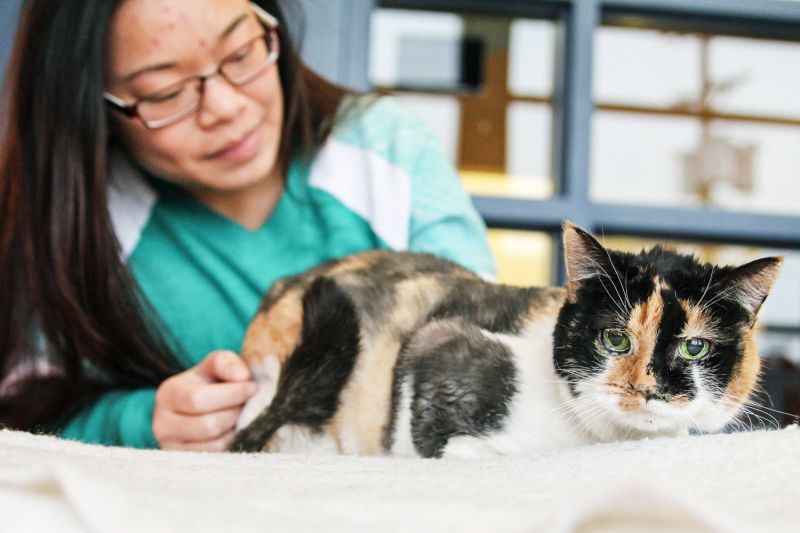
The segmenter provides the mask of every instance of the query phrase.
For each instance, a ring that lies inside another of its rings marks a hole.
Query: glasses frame
[[[248,43],[253,42],[258,39],[265,39],[269,50],[269,54],[264,64],[257,70],[246,78],[241,80],[232,80],[222,70],[225,64],[232,54],[221,61],[215,71],[209,74],[190,77],[183,80],[184,85],[196,80],[199,84],[199,97],[195,105],[176,115],[156,121],[148,121],[139,114],[138,107],[141,103],[152,95],[148,95],[130,103],[108,92],[104,92],[103,96],[106,102],[112,109],[132,118],[138,118],[147,129],[157,129],[171,125],[193,114],[200,108],[205,90],[205,82],[210,78],[219,75],[233,86],[238,87],[244,85],[259,76],[276,63],[279,56],[278,47],[274,45],[270,47],[270,42],[274,43],[278,38],[279,23],[277,19],[252,1],[250,6],[259,21],[267,31],[265,34],[252,38]]]

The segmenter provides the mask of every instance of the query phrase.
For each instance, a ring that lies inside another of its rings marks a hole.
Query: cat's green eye
[[[683,358],[689,360],[696,360],[706,356],[708,353],[710,348],[710,344],[706,339],[692,338],[686,339],[679,342],[678,347],[678,355]]]
[[[629,351],[631,344],[630,339],[626,333],[620,330],[614,329],[604,329],[602,332],[602,340],[605,347],[611,351],[617,353],[623,353]]]

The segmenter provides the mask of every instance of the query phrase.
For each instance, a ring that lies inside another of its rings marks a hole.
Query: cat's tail
[[[236,435],[233,443],[229,450],[234,452],[252,453],[266,450],[267,445],[275,433],[285,422],[285,416],[283,412],[271,406],[267,411],[258,417],[248,426]]]

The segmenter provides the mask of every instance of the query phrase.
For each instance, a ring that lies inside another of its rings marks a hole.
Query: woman
[[[235,353],[263,292],[276,280],[332,258],[368,249],[389,247],[438,253],[488,276],[493,268],[483,226],[452,170],[427,131],[400,112],[390,100],[354,96],[316,76],[297,59],[278,1],[214,0],[86,0],[79,11],[57,0],[28,0],[7,75],[5,130],[0,160],[0,426],[58,433],[69,438],[115,445],[195,450],[225,450],[242,405],[256,391],[248,370]]]

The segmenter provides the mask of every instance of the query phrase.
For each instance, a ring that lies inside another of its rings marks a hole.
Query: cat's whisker
[[[738,420],[744,430],[751,431],[755,429],[755,426],[753,422],[753,417],[758,421],[760,421],[759,417],[752,414],[748,409],[744,408],[740,408],[737,412],[733,419],[734,421]],[[746,417],[747,422],[746,426],[743,417]]]
[[[780,427],[779,421],[770,413],[770,409],[764,407],[758,404],[752,403],[748,401],[742,403],[732,400],[723,393],[719,402],[737,412],[736,418],[743,415],[747,417],[749,423],[754,418],[759,421],[764,429],[768,424],[776,427]],[[788,414],[776,410],[772,410],[780,414]],[[753,429],[752,422],[750,429]]]
[[[625,300],[611,277],[602,265],[594,259],[589,258],[591,264],[595,267],[595,271],[604,288],[612,301],[616,304],[623,315],[625,314]],[[603,277],[607,278],[611,284],[617,296],[618,301],[614,299],[602,281]],[[619,280],[619,274],[615,272]],[[602,270],[603,276],[599,275]],[[615,269],[612,262],[612,269]],[[622,283],[620,278],[620,283]]]
[[[607,435],[607,431],[612,422],[612,421],[611,417],[607,417],[606,422],[603,428],[602,433]],[[626,437],[624,438],[629,438],[629,432]],[[628,428],[628,431],[630,431],[630,428]]]
[[[747,407],[743,407],[739,410],[747,415],[748,421],[755,419],[759,425],[751,424],[749,430],[760,429],[768,429],[769,426],[774,427],[778,427],[777,421],[773,417],[769,416],[765,416]]]
[[[797,414],[788,413],[774,409],[768,408],[759,404],[745,402],[742,406],[742,408],[754,413],[758,413],[758,416],[769,419],[774,425],[777,428],[781,427],[780,421],[771,413],[797,418]]]
[[[565,436],[569,438],[578,437],[583,431],[583,423],[577,413],[592,415],[596,412],[600,415],[600,406],[598,406],[593,398],[584,396],[570,398],[555,406],[542,416],[542,423],[546,424],[553,419],[565,420],[570,423],[567,426],[562,423],[557,424],[565,431]],[[525,432],[535,439],[539,436],[533,428]]]
[[[731,422],[726,426],[731,428],[734,431],[738,432],[751,430],[752,428],[747,426],[738,416],[731,420]]]
[[[628,309],[632,311],[633,307],[630,301],[628,291],[627,285],[628,281],[628,276],[629,270],[630,269],[626,268],[623,289],[624,287],[625,298],[628,305]]]
[[[748,399],[743,403],[749,407],[773,413],[794,417],[798,417],[797,413],[790,413],[778,410],[773,408],[767,407],[752,400]]]
[[[621,315],[626,314],[621,304],[614,299],[607,287],[602,277],[598,277],[599,280],[604,290],[609,297],[610,300],[614,305],[617,309]],[[614,286],[612,281],[612,287]]]
[[[762,397],[769,401],[770,405],[774,406],[774,402],[773,402],[771,397],[766,389],[758,382],[754,387],[750,398]],[[751,400],[754,401],[756,400]]]
[[[714,296],[711,300],[707,302],[700,308],[702,312],[705,312],[718,302],[724,299],[726,299],[732,294],[736,292],[736,287],[730,287],[723,290],[718,294]]]
[[[555,383],[570,384],[569,380],[564,379],[560,380],[556,379],[556,380],[547,379],[543,378],[528,378],[531,379],[536,382],[549,383]]]
[[[557,416],[565,416],[569,419],[577,423],[574,428],[575,432],[580,431],[578,412],[586,416],[590,416],[596,413],[599,417],[603,412],[602,406],[598,405],[594,398],[588,397],[586,398],[574,398],[563,403],[553,410],[549,418]]]
[[[627,305],[627,310],[629,311],[633,308],[629,300],[628,295],[626,284],[622,280],[608,250],[605,248],[605,252],[608,258],[609,263],[617,278],[620,283],[622,291],[624,295],[624,301]],[[627,281],[627,275],[626,278]]]
[[[571,378],[577,381],[582,381],[589,380],[595,377],[592,373],[584,369],[562,368],[561,370]]]
[[[696,430],[700,430],[701,428],[700,426],[691,414],[691,413],[684,409],[678,411],[680,417],[688,421],[688,428],[690,429],[694,428]]]
[[[595,422],[606,415],[605,409],[600,405],[593,401],[587,404],[579,406],[581,407],[564,414],[571,420],[575,422],[575,425],[569,429],[570,435],[579,433],[585,429],[593,426]]]
[[[708,282],[703,293],[697,303],[697,306],[700,307],[711,285],[711,283],[713,278],[715,266],[712,266]]]
[[[787,416],[794,420],[795,422],[800,421],[800,414],[781,411],[763,404],[755,400],[756,397],[762,397],[769,401],[770,405],[774,406],[772,399],[764,387],[759,384],[758,383],[754,389],[755,393],[745,400],[745,405],[770,413]],[[780,427],[780,423],[776,420],[776,427]]]
[[[567,434],[571,436],[578,434],[581,430],[581,424],[576,411],[571,409],[558,409],[544,415],[543,421],[547,422],[555,418],[560,419],[565,418],[573,424],[566,427]],[[584,412],[589,412],[590,405],[582,407]]]
[[[574,397],[562,402],[556,406],[553,410],[555,412],[563,412],[588,405],[590,405],[594,402],[593,398],[582,395],[578,397]]]
[[[595,375],[586,369],[575,367],[562,367],[561,370],[571,376],[586,378],[594,378]]]

